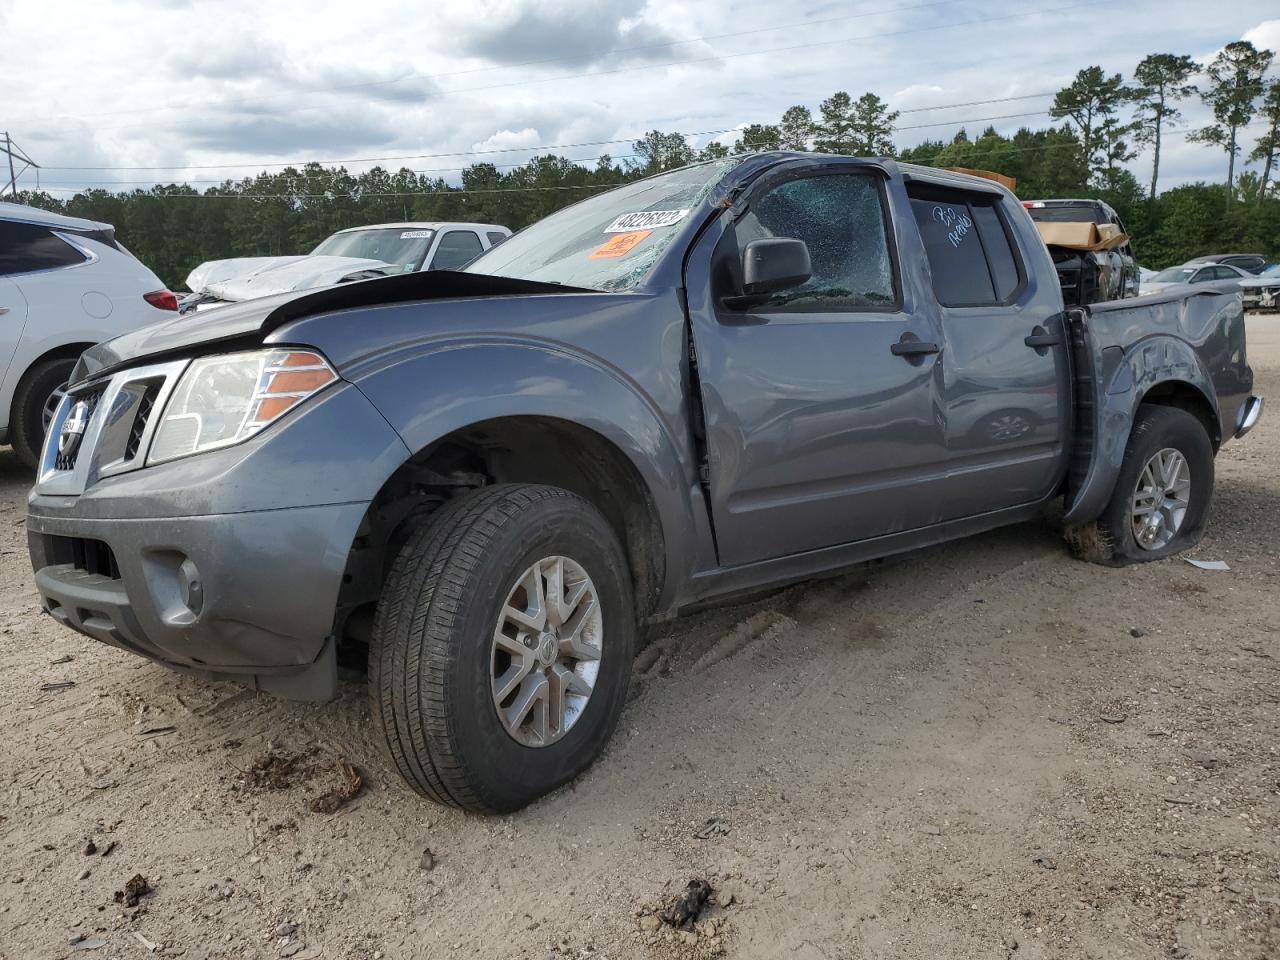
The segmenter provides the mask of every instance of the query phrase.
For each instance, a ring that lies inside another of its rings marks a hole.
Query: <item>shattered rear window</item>
[[[1100,207],[1093,204],[1063,204],[1027,209],[1033,221],[1040,222],[1104,223],[1109,221]]]
[[[561,210],[528,227],[485,253],[466,268],[467,272],[534,280],[609,292],[626,290],[641,282],[695,209],[717,184],[741,161],[735,159],[694,165],[613,189]]]

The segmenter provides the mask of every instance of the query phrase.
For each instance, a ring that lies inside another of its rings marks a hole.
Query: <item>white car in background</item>
[[[328,237],[308,255],[296,256],[233,258],[202,263],[187,277],[187,286],[193,293],[182,298],[182,312],[272,295],[386,275],[427,270],[456,270],[511,235],[511,230],[499,225],[455,222],[407,222],[382,224],[345,229]]]
[[[78,356],[90,346],[176,314],[177,299],[154,274],[116,241],[112,225],[61,215],[18,204],[0,203],[0,444],[11,444],[20,459],[33,467],[38,458],[46,428]]]
[[[1157,273],[1149,279],[1142,280],[1140,284],[1140,296],[1159,292],[1169,287],[1181,284],[1217,283],[1227,281],[1234,281],[1235,285],[1224,288],[1239,291],[1241,281],[1253,278],[1253,275],[1237,267],[1226,264],[1192,262],[1179,266],[1171,267]]]

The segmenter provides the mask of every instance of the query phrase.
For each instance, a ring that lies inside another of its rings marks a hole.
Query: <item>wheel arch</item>
[[[1216,409],[1203,390],[1187,381],[1170,379],[1159,382],[1143,393],[1139,400],[1139,404],[1152,404],[1179,408],[1195,416],[1205,429],[1216,454],[1223,440],[1221,422]]]
[[[1166,335],[1146,338],[1121,353],[1118,346],[1101,351],[1106,374],[1095,379],[1098,386],[1094,404],[1094,423],[1085,427],[1091,431],[1092,442],[1088,466],[1082,471],[1083,480],[1069,498],[1063,522],[1069,527],[1095,520],[1105,508],[1114,490],[1139,407],[1144,403],[1182,408],[1193,415],[1204,426],[1216,453],[1223,439],[1221,419],[1212,380],[1196,350],[1184,339]],[[1105,355],[1111,351],[1121,355],[1110,363]]]
[[[694,513],[696,482],[690,440],[664,417],[658,404],[626,375],[593,357],[574,354],[561,345],[510,339],[477,338],[472,341],[424,344],[411,355],[367,363],[347,374],[401,438],[411,455],[384,480],[352,545],[335,625],[358,637],[371,622],[369,614],[394,551],[418,516],[463,491],[498,482],[548,483],[574,491],[598,507],[616,531],[631,563],[638,615],[643,619],[664,618],[675,605],[679,588],[707,549],[707,528]]]
[[[21,387],[32,374],[36,367],[46,362],[54,360],[76,360],[86,350],[95,345],[93,341],[65,343],[48,348],[42,353],[26,362],[22,370],[17,376],[10,378],[13,388],[7,400],[8,409],[4,411],[5,417],[3,423],[5,436],[12,435],[14,411],[13,405]]]

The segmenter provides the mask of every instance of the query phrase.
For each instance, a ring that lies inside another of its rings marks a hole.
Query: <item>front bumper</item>
[[[213,675],[234,675],[272,692],[301,699],[325,699],[333,695],[334,667],[331,637],[335,605],[344,572],[347,549],[367,507],[360,503],[223,515],[155,519],[88,520],[45,513],[38,498],[30,504],[27,528],[35,581],[44,610],[65,625],[95,639],[183,670]]]
[[[1280,288],[1272,287],[1245,287],[1241,292],[1243,304],[1246,310],[1260,309],[1265,310],[1273,310],[1280,306]]]
[[[184,670],[248,681],[265,690],[295,699],[324,699],[335,692],[334,621],[348,556],[370,502],[384,482],[409,454],[402,441],[356,387],[341,382],[244,443],[153,466],[122,470],[104,454],[114,421],[105,412],[118,413],[123,404],[102,402],[85,434],[87,445],[71,468],[55,469],[41,476],[29,499],[27,525],[32,566],[44,609],[67,626],[93,638]]]

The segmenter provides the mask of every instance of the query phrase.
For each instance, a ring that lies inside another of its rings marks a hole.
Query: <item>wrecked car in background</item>
[[[151,327],[86,352],[55,418],[26,516],[31,558],[43,610],[71,629],[184,671],[238,679],[287,697],[333,697],[339,651],[366,652],[373,722],[396,768],[424,797],[476,811],[512,811],[581,773],[603,749],[625,705],[639,624],[899,552],[1030,519],[1061,498],[1069,540],[1083,558],[1115,565],[1168,557],[1198,542],[1209,513],[1217,450],[1259,420],[1239,295],[1193,289],[1066,310],[1054,265],[1022,203],[998,183],[888,160],[771,152],[699,164],[631,183],[555,212],[458,271],[407,274],[263,299]]]
[[[1256,277],[1241,280],[1239,284],[1245,309],[1273,311],[1280,310],[1280,264],[1273,264],[1262,270]]]
[[[493,224],[438,222],[403,222],[352,228],[339,231],[322,242],[309,255],[295,256],[232,258],[202,263],[189,274],[186,283],[191,293],[182,298],[180,309],[183,313],[212,306],[405,272],[459,268],[511,235],[509,228]]]
[[[1078,306],[1139,295],[1140,273],[1128,235],[1117,213],[1104,201],[1093,199],[1026,200],[1024,204],[1053,258],[1066,306]]]

